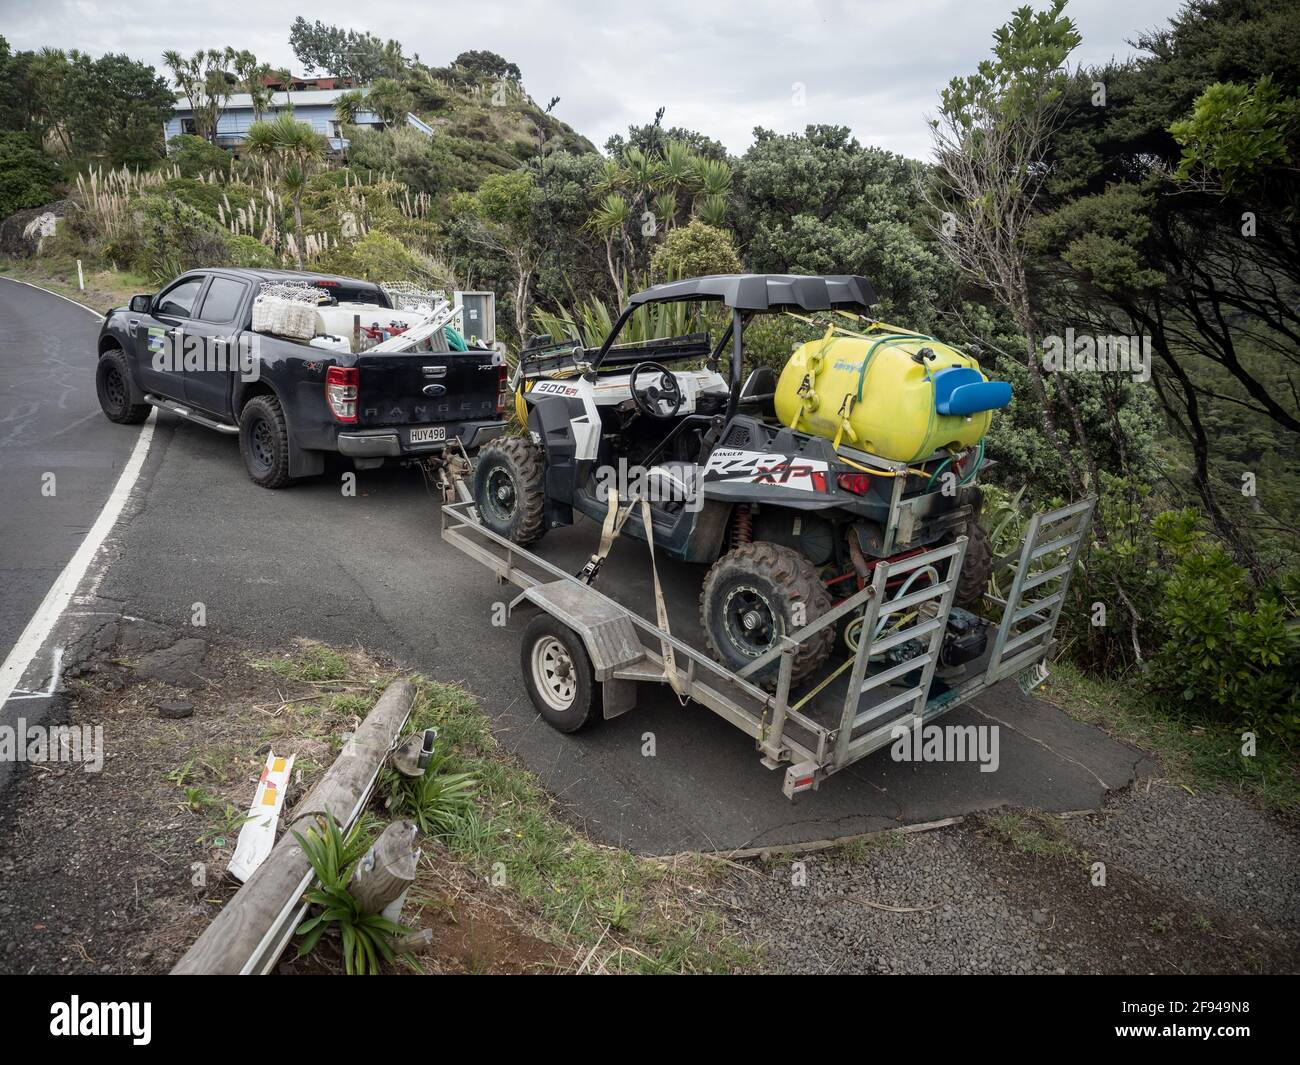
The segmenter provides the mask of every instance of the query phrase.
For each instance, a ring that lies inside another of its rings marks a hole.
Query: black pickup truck
[[[470,449],[503,432],[508,370],[498,352],[471,345],[464,351],[452,350],[441,330],[420,351],[353,351],[354,342],[342,336],[298,340],[252,331],[254,303],[266,282],[304,282],[322,291],[324,304],[372,337],[384,337],[400,315],[382,288],[370,282],[309,272],[215,268],[186,271],[155,295],[136,295],[127,306],[107,313],[98,339],[97,390],[103,412],[112,422],[141,423],[154,405],[223,433],[237,434],[250,478],[262,487],[281,488],[295,478],[323,472],[325,451],[348,455],[359,469],[377,466],[387,459],[422,459],[438,454],[454,439]]]

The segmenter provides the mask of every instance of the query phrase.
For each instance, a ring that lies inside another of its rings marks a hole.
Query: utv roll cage
[[[721,302],[732,311],[731,320],[721,338],[708,354],[708,367],[716,372],[723,351],[730,341],[733,347],[730,369],[728,419],[735,414],[742,385],[743,354],[742,335],[746,323],[754,314],[793,310],[805,311],[848,310],[866,314],[877,300],[874,290],[865,278],[855,275],[808,276],[773,274],[727,274],[705,276],[656,285],[632,295],[590,364],[589,374],[595,375],[603,364],[616,365],[639,358],[630,351],[626,358],[615,355],[611,362],[609,356],[623,327],[639,307],[649,304],[675,302]],[[638,345],[638,354],[650,345]]]

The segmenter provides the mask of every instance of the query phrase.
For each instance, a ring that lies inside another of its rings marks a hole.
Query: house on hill
[[[336,102],[350,89],[336,86],[328,88],[293,89],[272,92],[270,105],[259,116],[255,115],[252,97],[245,92],[228,97],[217,124],[217,145],[238,153],[250,127],[257,118],[270,119],[289,109],[295,117],[326,137],[333,152],[343,152],[349,144],[342,134],[343,121],[337,113]],[[196,130],[192,109],[188,100],[181,98],[174,106],[172,115],[164,125],[164,134],[167,141],[180,134],[194,134]],[[359,111],[352,124],[380,129],[386,124],[373,112]],[[432,128],[408,112],[405,122],[428,136],[432,135]],[[306,79],[310,81],[325,81],[338,82],[343,79]]]

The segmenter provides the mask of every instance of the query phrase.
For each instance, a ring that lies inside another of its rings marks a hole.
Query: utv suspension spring
[[[733,549],[739,546],[751,543],[753,539],[753,515],[751,510],[748,506],[742,505],[735,509],[732,519],[731,532],[731,545]]]

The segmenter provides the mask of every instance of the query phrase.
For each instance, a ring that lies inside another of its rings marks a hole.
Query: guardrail
[[[264,975],[271,970],[288,943],[307,906],[300,899],[314,877],[307,857],[290,830],[324,824],[327,813],[346,831],[353,825],[369,799],[385,761],[396,745],[413,705],[414,689],[410,682],[402,678],[389,685],[323,777],[296,807],[275,847],[172,970],[172,975]]]

